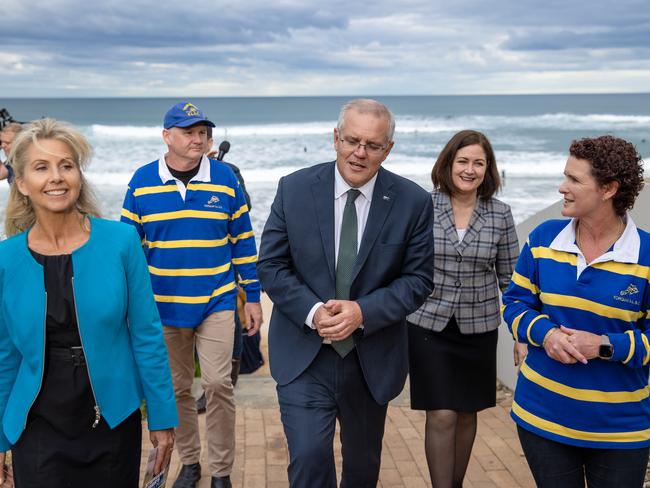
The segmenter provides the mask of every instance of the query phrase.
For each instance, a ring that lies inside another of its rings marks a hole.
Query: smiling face
[[[454,189],[454,193],[467,195],[468,194],[476,194],[479,187],[484,181],[487,168],[487,161],[485,151],[481,145],[477,144],[473,144],[460,148],[456,153],[451,168],[451,178]]]
[[[29,198],[38,217],[48,213],[67,213],[76,211],[76,205],[81,189],[81,173],[70,148],[64,142],[52,139],[42,139],[36,144],[30,145],[25,154],[26,163],[22,175],[16,176],[16,184],[20,192]]]
[[[592,174],[590,161],[573,156],[569,156],[564,171],[565,178],[558,190],[564,197],[563,207],[561,212],[563,216],[579,218],[589,217],[599,213],[616,192],[616,184],[604,185],[600,186]]]
[[[350,109],[345,114],[343,127],[340,132],[334,128],[334,144],[337,155],[336,163],[340,174],[349,185],[354,188],[359,188],[372,179],[392,149],[393,143],[387,140],[389,129],[389,119],[385,116],[378,116],[370,112],[362,113],[354,109]],[[382,147],[381,151],[368,151],[365,146],[377,148]],[[354,147],[354,142],[359,143]]]
[[[163,130],[163,138],[168,147],[167,163],[175,169],[180,170],[185,170],[190,169],[200,162],[200,160],[206,150],[208,138],[206,125],[202,124],[199,124],[184,128],[178,127]]]

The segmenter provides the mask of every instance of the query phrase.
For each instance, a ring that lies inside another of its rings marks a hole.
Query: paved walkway
[[[287,448],[280,420],[273,379],[266,375],[241,376],[236,389],[237,407],[236,436],[237,449],[234,470],[231,478],[235,488],[280,488],[288,486],[286,471],[288,461]],[[465,488],[484,488],[535,487],[522,453],[513,423],[508,414],[511,398],[507,392],[499,392],[499,406],[479,413],[479,428],[466,478]],[[379,487],[430,487],[423,445],[424,413],[411,410],[408,406],[408,393],[404,393],[389,405],[382,456],[382,464]],[[205,456],[202,460],[204,474],[198,488],[209,488],[210,480]],[[180,468],[178,455],[174,452],[170,469],[170,480],[174,479]],[[340,446],[336,435],[335,454],[340,479]],[[143,453],[150,447],[147,433],[144,434]],[[205,432],[205,415],[200,415],[201,431]]]
[[[237,407],[235,464],[231,479],[235,488],[288,488],[287,473],[288,457],[286,441],[281,424],[274,383],[266,365],[252,375],[241,375],[235,391]],[[498,391],[498,406],[479,413],[479,427],[464,486],[466,488],[531,488],[535,486],[518,441],[514,423],[508,415],[511,399],[507,391]],[[425,488],[430,486],[424,450],[424,412],[412,411],[409,407],[408,389],[389,405],[383,447],[379,487]],[[197,488],[209,488],[210,480],[205,453],[201,460],[204,475]],[[180,468],[180,461],[175,450],[170,468],[170,488]],[[335,455],[339,481],[341,460],[337,429],[335,440]],[[265,296],[262,300],[265,320],[270,319],[272,305]],[[266,323],[262,330],[261,350],[267,359]],[[205,414],[199,417],[202,436],[202,445],[205,449]],[[145,431],[143,437],[143,459],[151,446]]]

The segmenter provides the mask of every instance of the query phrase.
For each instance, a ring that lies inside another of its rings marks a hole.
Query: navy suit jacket
[[[417,309],[431,292],[433,285],[432,203],[429,194],[415,183],[380,168],[374,190],[367,222],[353,271],[350,299],[358,302],[363,314],[363,328],[355,331],[354,338],[365,380],[374,399],[384,405],[402,391],[408,370],[406,316]],[[335,297],[334,186],[335,162],[330,162],[300,170],[281,179],[261,241],[257,272],[262,285],[274,304],[269,333],[269,352],[272,377],[281,385],[291,382],[309,366],[322,346],[322,339],[316,331],[305,325],[305,320],[312,307],[319,301],[325,302]]]

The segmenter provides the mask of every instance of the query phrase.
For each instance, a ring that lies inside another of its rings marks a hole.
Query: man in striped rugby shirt
[[[260,287],[256,273],[257,251],[244,194],[232,170],[221,162],[207,158],[204,154],[207,141],[207,128],[215,126],[199,108],[189,102],[180,102],[169,109],[164,119],[163,139],[169,149],[160,158],[138,169],[129,184],[122,211],[122,220],[135,226],[141,236],[150,271],[154,293],[164,328],[180,419],[176,442],[183,466],[173,488],[194,488],[201,477],[199,432],[196,408],[191,389],[194,373],[194,346],[198,352],[202,383],[207,399],[206,421],[209,465],[213,487],[231,487],[230,476],[234,460],[235,409],[230,372],[234,333],[234,313],[236,305],[236,275],[247,296],[246,315],[249,335],[256,333],[262,322]]]

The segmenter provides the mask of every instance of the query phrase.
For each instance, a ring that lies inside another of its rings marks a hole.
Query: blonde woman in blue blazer
[[[51,486],[138,487],[141,437],[140,404],[145,399],[151,440],[158,449],[155,470],[159,472],[171,456],[177,415],[166,350],[146,264],[137,233],[129,226],[96,218],[98,211],[82,172],[92,150],[80,132],[50,118],[33,122],[16,139],[10,157],[17,176],[7,206],[5,228],[9,238],[0,244],[0,419],[0,459],[4,465],[5,452],[11,448],[16,488]]]
[[[412,408],[426,411],[425,448],[432,484],[438,488],[461,487],[476,433],[478,411],[496,405],[496,348],[500,321],[499,304],[499,289],[506,290],[519,253],[519,248],[513,220],[509,206],[493,197],[501,185],[493,150],[487,138],[480,132],[465,130],[453,136],[440,154],[432,170],[433,192],[434,290],[420,309],[408,316],[411,399]]]

